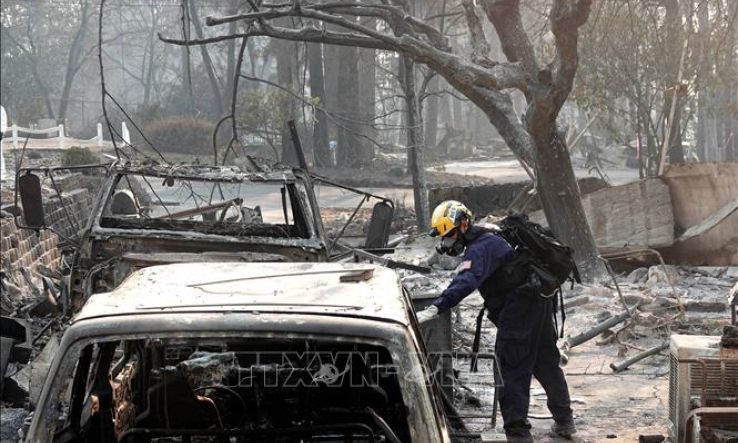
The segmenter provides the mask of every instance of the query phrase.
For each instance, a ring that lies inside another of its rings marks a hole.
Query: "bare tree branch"
[[[406,13],[397,7],[384,4],[352,4],[344,2],[339,2],[319,4],[305,4],[295,1],[295,3],[275,5],[263,5],[268,9],[264,11],[220,17],[208,17],[206,22],[209,27],[241,20],[268,19],[289,16],[298,16],[312,18],[339,25],[348,29],[353,29],[380,39],[384,36],[380,33],[367,33],[370,29],[349,21],[336,14],[349,15],[359,17],[372,17],[382,19],[392,27],[396,35],[402,35],[413,31],[424,35],[434,47],[444,50],[451,50],[446,38],[438,30],[415,17]],[[321,13],[327,10],[330,14]]]
[[[486,67],[491,67],[495,65],[489,58],[490,47],[487,41],[480,18],[477,14],[473,0],[462,0],[462,4],[465,12],[466,21],[469,29],[472,46],[472,60],[473,62]]]
[[[295,29],[279,28],[268,25],[264,25],[263,27],[253,26],[244,33],[224,35],[208,38],[185,41],[184,40],[167,38],[159,33],[159,38],[162,42],[180,46],[185,45],[201,45],[221,42],[234,39],[239,39],[254,36],[265,36],[294,41],[302,41],[329,44],[343,46],[357,46],[367,48],[393,51],[393,47],[371,38],[361,36],[357,34],[322,30],[309,26],[303,28]]]
[[[517,63],[498,63],[489,68],[485,68],[467,62],[457,55],[441,51],[424,41],[408,36],[393,37],[383,36],[381,42],[374,38],[353,33],[320,30],[308,25],[302,28],[294,29],[255,24],[245,33],[235,34],[188,41],[165,38],[160,33],[159,37],[163,42],[178,45],[198,45],[214,43],[236,38],[242,38],[250,36],[266,36],[295,41],[304,41],[345,46],[354,46],[403,52],[415,61],[429,66],[447,79],[450,83],[471,82],[476,86],[498,89],[516,88],[524,91],[526,87],[520,67]]]
[[[578,43],[579,29],[588,19],[592,0],[555,0],[551,14],[551,28],[554,35],[556,48],[556,55],[552,65],[553,99],[557,111],[561,108],[571,91],[578,65]]]
[[[482,6],[488,18],[496,30],[504,53],[510,62],[521,62],[527,80],[533,81],[537,78],[539,67],[532,44],[523,26],[519,5],[520,0],[482,0]]]

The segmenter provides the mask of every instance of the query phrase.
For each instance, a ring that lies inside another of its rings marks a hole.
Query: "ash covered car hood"
[[[396,274],[387,268],[362,264],[320,263],[189,263],[157,266],[142,269],[131,275],[115,291],[93,295],[75,319],[75,323],[90,318],[170,312],[275,312],[363,317],[408,324],[408,316],[404,297]],[[358,274],[364,271],[371,271],[371,277],[358,281],[342,282],[340,277]]]

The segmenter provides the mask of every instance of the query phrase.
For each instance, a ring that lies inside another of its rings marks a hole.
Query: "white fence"
[[[97,123],[97,135],[90,139],[79,139],[67,136],[64,125],[60,125],[46,129],[36,129],[26,128],[14,125],[5,128],[0,143],[0,180],[4,181],[8,178],[3,151],[7,149],[22,149],[26,143],[28,137],[27,150],[64,150],[74,146],[90,148],[111,148],[111,141],[104,139],[102,123]],[[131,145],[130,133],[125,122],[122,122],[120,132],[124,145]],[[47,138],[38,138],[32,136],[43,136]]]
[[[46,129],[33,129],[21,127],[13,125],[9,128],[4,135],[4,140],[8,139],[12,141],[14,150],[22,148],[26,138],[35,135],[48,135],[56,133],[57,137],[37,138],[30,138],[28,148],[33,149],[45,148],[46,149],[65,149],[72,146],[89,145],[100,147],[110,146],[110,142],[103,139],[103,128],[101,123],[96,124],[97,135],[90,139],[79,139],[66,136],[64,125],[60,125]],[[125,122],[121,122],[121,135],[125,144],[130,146],[130,133]],[[8,138],[8,131],[10,135]]]
[[[89,144],[97,144],[98,147],[103,147],[104,143],[102,127],[102,123],[97,123],[97,135],[89,140],[74,139],[65,135],[65,129],[63,125],[46,129],[33,129],[21,127],[13,124],[10,129],[11,136],[9,137],[13,144],[14,149],[20,149],[26,138],[33,135],[48,135],[56,133],[57,137],[50,137],[41,140],[55,145],[60,149],[64,149],[72,144],[67,144],[67,141],[80,141]],[[36,142],[38,139],[34,139]]]

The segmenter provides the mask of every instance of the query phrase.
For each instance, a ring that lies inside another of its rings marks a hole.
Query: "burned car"
[[[134,272],[114,292],[93,294],[65,333],[46,380],[27,439],[28,443],[65,442],[127,443],[140,442],[429,442],[450,442],[432,373],[428,367],[410,301],[392,270],[367,264],[309,263],[190,263],[153,266]]]
[[[68,285],[68,296],[64,302],[68,312],[76,312],[91,294],[113,290],[126,276],[137,269],[158,264],[217,261],[278,262],[326,261],[328,257],[324,230],[308,173],[301,169],[277,168],[256,168],[256,172],[243,172],[240,168],[196,165],[133,165],[116,163],[105,171],[99,195],[92,209],[87,226],[77,244]],[[44,227],[38,171],[22,170],[19,174],[18,185],[23,201],[25,223],[32,228]],[[67,167],[43,170],[53,184],[56,171],[67,172]],[[28,197],[29,190],[38,192],[36,198]]]

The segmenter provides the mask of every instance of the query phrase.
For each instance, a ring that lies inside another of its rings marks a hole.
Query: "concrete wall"
[[[649,178],[624,185],[605,189],[586,195],[582,200],[587,219],[598,246],[605,248],[614,248],[649,245],[654,246],[671,244],[674,240],[674,222],[669,188],[660,178]]]
[[[670,189],[677,238],[686,229],[701,222],[738,196],[738,163],[708,163],[706,164],[689,164],[672,168],[662,177]],[[712,229],[704,234],[661,250],[667,261],[676,264],[707,265],[715,266],[738,265],[738,212],[735,212]]]
[[[475,215],[482,216],[503,212],[513,201],[529,182],[510,183],[467,187],[453,187],[429,189],[429,203],[431,210],[441,202],[447,200],[457,200],[463,202]],[[588,177],[579,180],[580,191],[585,195],[608,186],[605,182],[598,178]],[[534,211],[541,208],[537,196],[528,206],[528,211]]]

